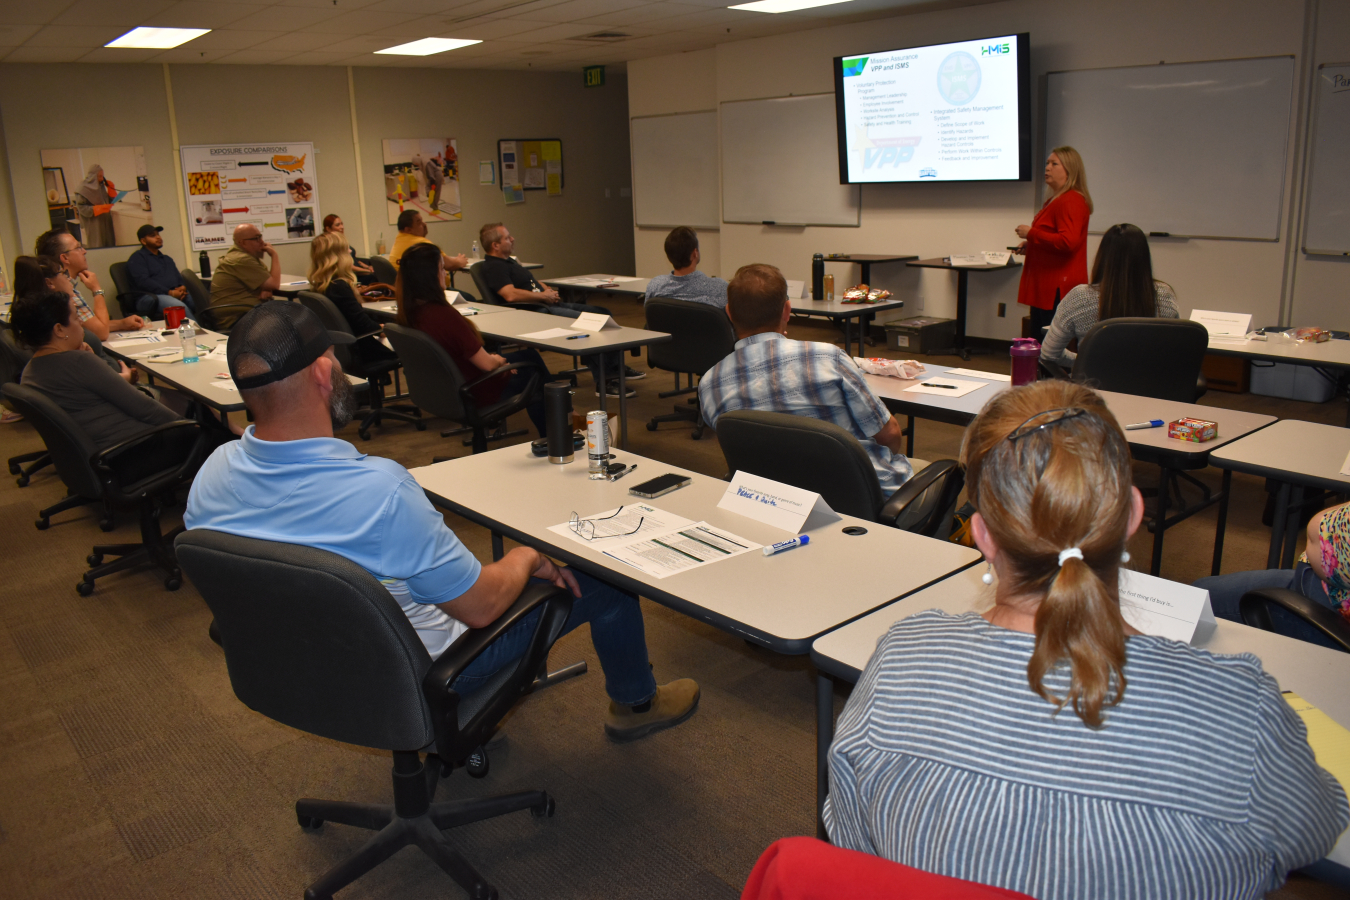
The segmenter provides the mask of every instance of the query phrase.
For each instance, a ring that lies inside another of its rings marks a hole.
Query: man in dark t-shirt
[[[557,291],[543,287],[532,275],[511,256],[515,240],[503,223],[491,223],[480,228],[480,243],[486,255],[480,271],[489,290],[495,293],[505,304],[533,304],[545,306],[550,314],[574,318],[585,312],[611,314],[607,308],[591,305],[562,302]],[[604,357],[604,372],[609,376],[606,391],[608,396],[619,397],[618,367],[624,364],[622,351],[582,356],[595,380],[597,397],[600,393],[600,356]],[[644,378],[646,373],[626,367],[625,378],[629,381]],[[636,397],[636,392],[630,386],[627,397]]]

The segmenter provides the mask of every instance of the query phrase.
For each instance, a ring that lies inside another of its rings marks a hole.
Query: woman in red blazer
[[[1016,232],[1023,241],[1017,252],[1026,255],[1019,288],[1018,303],[1030,306],[1031,336],[1041,341],[1060,300],[1074,287],[1088,282],[1086,243],[1089,218],[1094,208],[1087,186],[1083,160],[1075,149],[1066,146],[1055,148],[1050,154],[1045,167],[1045,182],[1049,190],[1049,197],[1029,225],[1017,225]]]

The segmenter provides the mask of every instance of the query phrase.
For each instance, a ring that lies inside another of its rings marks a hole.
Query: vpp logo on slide
[[[917,145],[922,141],[922,137],[905,137],[878,140],[876,146],[863,148],[863,169],[870,169],[891,166],[897,167],[912,160]]]
[[[859,57],[861,58],[847,59],[842,61],[842,73],[843,77],[847,77],[860,75],[864,70],[869,57]]]

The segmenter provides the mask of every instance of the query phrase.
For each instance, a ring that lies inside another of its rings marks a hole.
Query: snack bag
[[[905,379],[915,379],[924,374],[926,370],[922,363],[912,360],[895,360],[880,358],[860,358],[854,357],[854,362],[864,373],[894,377]]]

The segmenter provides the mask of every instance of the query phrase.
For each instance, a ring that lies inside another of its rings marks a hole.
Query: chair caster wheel
[[[32,524],[37,528],[38,531],[45,531],[52,526],[52,520],[44,516]]]
[[[306,831],[316,831],[320,829],[324,823],[323,819],[305,816],[297,813],[297,820],[300,827]]]
[[[554,798],[546,796],[545,802],[537,806],[529,808],[533,817],[540,818],[546,818],[553,817],[556,806]]]
[[[648,422],[646,426],[648,431],[656,431],[658,427],[657,423],[652,422]]]
[[[114,530],[114,522],[110,519],[99,519],[99,525],[100,529],[105,532],[110,532]]]
[[[181,576],[170,576],[164,580],[164,587],[170,591],[176,591],[181,588],[182,584]]]
[[[415,429],[420,432],[426,431],[426,423],[420,420],[415,423]]]
[[[484,748],[480,746],[467,757],[464,764],[467,773],[473,778],[483,778],[488,774],[490,767],[490,761]]]
[[[470,892],[471,900],[498,900],[499,894],[497,890],[492,886],[482,882],[476,882]]]
[[[17,486],[21,488],[28,486],[30,480],[28,475],[20,475],[16,480]]]
[[[9,465],[9,471],[11,475],[20,475],[22,472],[22,468],[19,464],[11,463]]]
[[[89,581],[82,581],[76,584],[76,590],[78,595],[87,597],[92,594],[95,586],[93,582]]]
[[[369,431],[365,430],[359,430],[358,433],[361,439],[365,441],[371,440],[371,435]]]
[[[103,560],[103,554],[97,553],[92,553],[86,557],[86,562],[90,568],[96,567],[102,564]]]

